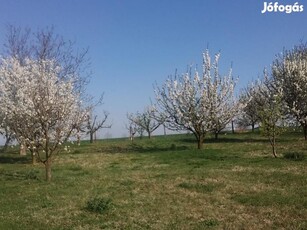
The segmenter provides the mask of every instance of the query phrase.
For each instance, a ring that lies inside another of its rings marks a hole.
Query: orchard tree
[[[47,61],[52,60],[57,66],[61,66],[57,77],[64,80],[68,78],[67,80],[71,80],[70,77],[74,75],[74,89],[81,95],[83,102],[86,98],[85,87],[89,80],[91,73],[89,70],[89,60],[87,56],[88,49],[79,50],[75,48],[75,42],[68,40],[66,40],[61,36],[55,33],[53,27],[47,27],[43,29],[38,29],[34,32],[29,28],[24,28],[8,25],[7,28],[6,38],[4,44],[3,57],[12,57],[19,61],[21,65],[25,65],[26,59],[41,61]]]
[[[157,86],[155,90],[157,102],[160,112],[165,119],[165,123],[170,130],[187,130],[193,133],[198,143],[198,149],[202,148],[204,139],[207,132],[213,131],[217,135],[232,119],[238,113],[239,105],[234,98],[234,90],[236,83],[232,76],[231,69],[227,76],[222,77],[219,73],[218,68],[220,53],[216,54],[212,64],[208,49],[203,54],[203,67],[201,77],[196,70],[194,74],[190,71],[180,76],[169,77],[165,83],[160,87]]]
[[[146,131],[148,135],[149,140],[150,139],[153,132],[163,123],[163,119],[161,118],[157,112],[157,111],[154,105],[146,107],[142,113],[138,112],[136,114],[132,114],[132,113],[127,115],[128,120],[135,124],[138,130],[139,129]]]
[[[138,132],[139,137],[142,138],[144,133],[144,128],[143,128],[134,122],[134,119],[132,119],[134,115],[135,114],[131,114],[127,113],[126,115],[128,122],[129,123],[125,125],[125,128],[128,130],[129,134],[129,139],[133,142],[135,136]]]
[[[135,134],[137,133],[138,127],[135,123],[130,120],[129,121],[128,126],[126,123],[125,128],[128,130],[129,134],[129,139],[133,142]],[[127,113],[127,117],[129,116]]]
[[[251,126],[253,133],[257,123],[259,123],[258,105],[259,99],[257,96],[258,92],[257,91],[259,88],[259,81],[257,81],[246,87],[240,95],[239,99],[241,103],[245,105],[240,112],[240,113],[237,119],[237,124],[242,127],[246,127]]]
[[[45,166],[47,182],[51,180],[51,170],[52,160],[55,154],[59,152],[61,145],[71,136],[75,134],[76,124],[83,123],[88,113],[87,109],[82,107],[80,95],[75,89],[76,81],[78,77],[71,73],[63,77],[59,78],[59,76],[62,72],[62,68],[55,60],[38,60],[24,59],[22,64],[17,58],[11,58],[5,58],[1,60],[0,77],[0,107],[2,112],[5,116],[5,125],[14,132],[16,139],[21,143],[25,143],[25,146],[37,157],[38,161],[43,163]]]
[[[231,123],[234,118],[238,113],[240,109],[242,104],[237,101],[234,95],[234,90],[236,83],[232,76],[232,70],[230,69],[228,76],[222,77],[219,75],[217,67],[218,66],[219,54],[217,54],[214,65],[215,67],[214,73],[207,83],[208,96],[209,101],[209,119],[211,132],[213,132],[215,136],[215,139],[218,139],[218,134],[225,128],[227,124]],[[207,59],[209,58],[209,53]]]
[[[108,112],[104,111],[102,119],[100,120],[96,119],[99,117],[97,115],[93,115],[92,112],[87,116],[87,134],[91,135],[90,136],[90,143],[93,143],[94,141],[94,134],[99,130],[105,128],[111,128],[111,125],[107,124],[106,124],[109,114]]]
[[[284,125],[285,117],[283,97],[283,93],[282,88],[276,86],[270,77],[269,79],[267,72],[265,71],[264,79],[261,84],[257,85],[256,93],[253,95],[254,99],[258,103],[257,107],[257,111],[261,123],[260,132],[269,139],[272,149],[272,153],[275,158],[277,157],[276,145],[277,147],[276,141],[277,137],[285,131]]]
[[[4,146],[3,146],[2,150],[4,153],[7,149],[10,143],[14,141],[15,137],[14,133],[12,132],[8,126],[6,126],[6,123],[4,111],[0,108],[0,135],[2,135],[5,140]]]
[[[57,76],[60,80],[67,81],[73,81],[73,87],[74,93],[79,95],[83,102],[87,102],[89,104],[88,98],[85,92],[85,87],[89,80],[91,74],[88,70],[89,64],[89,60],[87,57],[88,49],[78,50],[74,49],[75,43],[69,40],[64,40],[63,37],[55,33],[53,27],[48,27],[44,29],[39,29],[33,32],[30,28],[24,28],[8,25],[7,28],[6,38],[4,42],[4,48],[2,55],[7,59],[12,58],[16,61],[18,61],[21,66],[25,65],[29,60],[40,62],[48,61],[52,60],[56,66],[61,66],[58,70]],[[5,122],[0,122],[0,131],[8,130]],[[83,127],[77,127],[83,125],[83,123],[76,122],[75,127],[80,133]],[[0,108],[0,117],[2,113],[2,108]],[[19,146],[24,146],[21,142]],[[35,158],[32,154],[33,161]]]
[[[280,55],[276,59],[273,63],[272,68],[272,72],[275,84],[282,88],[283,92],[283,100],[285,101],[289,111],[296,119],[299,122],[303,129],[305,140],[307,140],[307,44],[302,43],[291,50],[286,50]]]
[[[96,103],[93,102],[93,98],[88,98],[88,106],[90,109],[90,111],[88,115],[87,116],[87,120],[85,126],[85,130],[87,135],[90,135],[90,143],[93,143],[94,141],[94,136],[97,131],[104,128],[111,128],[112,125],[106,123],[109,116],[109,114],[107,111],[103,111],[103,114],[100,120],[98,120],[98,115],[94,115],[94,109],[99,106],[103,103],[103,98],[104,94],[102,94],[99,99]]]

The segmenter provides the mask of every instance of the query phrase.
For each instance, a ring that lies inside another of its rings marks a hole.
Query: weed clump
[[[170,150],[174,150],[172,151],[177,150],[177,148],[176,144],[171,144]]]
[[[38,172],[39,174],[38,170],[30,169],[32,170],[28,171],[25,175],[25,178],[31,180],[39,180]]]
[[[86,206],[86,209],[89,211],[101,214],[105,212],[110,209],[110,208],[112,204],[111,199],[102,197],[96,197],[89,199]]]

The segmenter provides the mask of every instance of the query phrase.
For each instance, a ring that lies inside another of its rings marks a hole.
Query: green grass
[[[152,141],[145,138],[136,140],[132,143],[126,139],[101,140],[91,144],[85,141],[79,146],[71,145],[70,152],[64,152],[55,158],[52,170],[52,182],[48,183],[44,181],[44,168],[41,164],[31,165],[30,156],[19,157],[15,148],[10,149],[8,153],[0,153],[0,229],[307,229],[307,170],[306,157],[299,160],[283,157],[292,153],[307,154],[307,144],[299,133],[289,133],[282,136],[278,143],[279,158],[273,159],[270,146],[266,139],[257,134],[242,133],[222,135],[217,141],[210,137],[205,140],[204,150],[197,150],[193,135],[176,135],[153,137]]]

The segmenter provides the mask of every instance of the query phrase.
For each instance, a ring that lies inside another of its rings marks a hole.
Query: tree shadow
[[[10,156],[6,155],[2,156],[0,154],[0,164],[27,164],[31,162],[31,160],[26,156]]]
[[[209,143],[264,143],[268,141],[266,139],[254,138],[243,138],[245,139],[237,138],[231,138],[219,137],[218,139],[212,138],[205,138],[204,140],[204,144]],[[192,138],[186,137],[188,138],[184,138],[177,140],[177,142],[192,143],[197,143],[196,139],[191,137]]]
[[[174,144],[172,144],[169,146],[165,146],[163,147],[158,145],[150,146],[146,146],[138,145],[134,144],[131,148],[132,152],[143,153],[153,153],[158,152],[175,151],[181,151],[186,150],[189,148],[186,146],[178,146]]]
[[[96,152],[107,153],[111,154],[120,153],[154,153],[170,151],[180,151],[188,149],[188,147],[183,145],[177,146],[179,145],[173,144],[168,145],[170,146],[162,146],[158,144],[144,145],[137,143],[133,143],[126,146],[109,146],[101,147],[96,149]]]

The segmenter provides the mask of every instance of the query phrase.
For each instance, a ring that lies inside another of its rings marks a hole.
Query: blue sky
[[[107,131],[114,137],[120,137],[128,134],[124,127],[127,112],[135,112],[144,108],[154,97],[152,85],[156,82],[161,85],[166,79],[168,75],[173,74],[176,68],[180,72],[185,72],[187,65],[194,64],[201,65],[203,51],[208,45],[211,55],[221,50],[220,71],[226,74],[233,61],[233,75],[239,77],[238,89],[244,87],[250,81],[261,75],[264,67],[269,67],[276,54],[282,51],[284,47],[290,49],[301,40],[307,41],[307,1],[299,1],[299,4],[306,4],[306,10],[300,13],[287,14],[283,13],[271,13],[261,14],[265,0],[239,0],[235,1],[209,0],[64,0],[0,0],[0,44],[2,45],[5,37],[6,25],[10,24],[23,27],[28,26],[34,30],[54,25],[55,31],[66,39],[76,40],[76,48],[84,48],[89,47],[89,56],[91,60],[92,79],[88,87],[88,92],[97,97],[104,91],[104,105],[97,109],[97,113],[106,110],[110,112],[110,120],[113,124],[112,130],[104,130],[99,137],[103,137]],[[293,4],[297,1],[279,1],[279,4]]]

